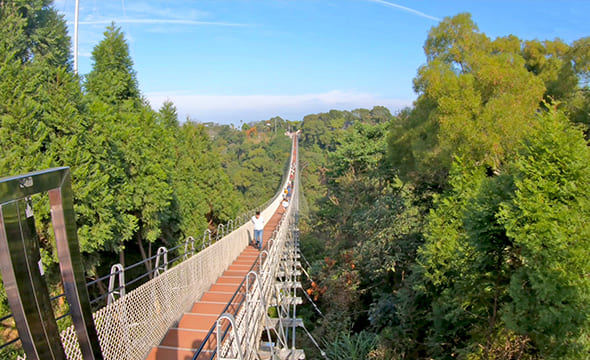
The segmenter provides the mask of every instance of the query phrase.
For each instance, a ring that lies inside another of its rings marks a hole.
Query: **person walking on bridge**
[[[254,237],[256,246],[260,251],[262,247],[263,235],[263,231],[265,223],[264,218],[261,216],[260,211],[257,211],[255,215],[255,216],[252,217],[252,222],[254,225]]]

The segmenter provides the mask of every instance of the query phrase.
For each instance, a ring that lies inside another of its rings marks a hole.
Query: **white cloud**
[[[393,3],[383,0],[365,0],[372,2],[381,4],[386,6],[403,10],[424,18],[431,19],[429,20],[441,21],[441,19],[424,13],[414,9],[404,6]]]
[[[328,111],[332,109],[351,110],[358,108],[371,108],[378,105],[385,106],[394,112],[412,104],[413,99],[388,99],[368,94],[335,90],[326,93],[291,95],[245,95],[241,96],[215,95],[166,94],[154,93],[146,95],[155,110],[159,109],[164,101],[169,100],[173,102],[177,108],[181,122],[189,117],[193,120],[204,122],[215,122],[227,124],[232,123],[238,125],[241,121],[246,122],[263,120],[278,116],[291,120],[301,120],[304,115]]]

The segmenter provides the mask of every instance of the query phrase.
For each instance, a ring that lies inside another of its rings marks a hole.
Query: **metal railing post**
[[[201,249],[202,250],[211,245],[212,240],[212,236],[210,235],[212,234],[211,230],[207,229],[205,230],[204,230],[202,242]],[[205,245],[206,244],[208,245]]]
[[[125,286],[124,269],[121,264],[114,264],[111,268],[109,279],[108,293],[107,300],[107,305],[109,305],[116,300],[115,298],[115,294],[119,295],[119,299],[120,298],[125,296]],[[116,276],[117,278],[118,276],[119,286],[116,291],[114,288],[115,282]]]
[[[232,314],[228,313],[223,313],[217,320],[217,355],[219,360],[226,360],[222,356],[221,350],[222,342],[221,330],[222,328],[222,320],[226,319],[230,322],[230,326],[233,332],[234,340],[237,345],[237,354],[239,360],[243,360],[242,351],[241,353],[240,344],[241,342],[236,327],[236,322],[235,318]]]
[[[160,275],[160,270],[162,267],[162,272],[163,272],[167,271],[168,267],[168,251],[166,247],[159,247],[157,251],[155,267],[154,268],[154,277],[156,277]],[[159,266],[160,262],[160,258],[162,258],[163,256],[163,264]]]
[[[185,243],[184,252],[183,261],[188,259],[191,256],[194,255],[195,251],[195,241],[194,237],[190,236],[189,236],[186,241]],[[189,250],[189,243],[190,245],[190,252]],[[190,253],[190,256],[188,254]]]

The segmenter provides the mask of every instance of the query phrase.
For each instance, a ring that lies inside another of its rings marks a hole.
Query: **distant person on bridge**
[[[254,225],[254,237],[256,245],[256,246],[260,251],[262,247],[263,235],[263,231],[265,223],[264,218],[261,216],[260,211],[257,211],[255,215],[255,216],[252,217],[252,222]]]
[[[282,200],[282,205],[285,210],[286,210],[289,204],[288,200],[285,197],[283,201]]]

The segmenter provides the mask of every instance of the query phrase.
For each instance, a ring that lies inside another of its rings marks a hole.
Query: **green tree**
[[[90,109],[94,121],[92,125],[96,130],[104,133],[111,149],[112,160],[119,168],[109,180],[109,185],[115,192],[116,208],[123,214],[122,218],[125,222],[124,229],[132,230],[121,233],[119,250],[121,256],[120,261],[124,264],[124,243],[130,239],[130,234],[135,238],[142,256],[146,258],[143,241],[147,241],[151,244],[159,239],[167,242],[162,235],[166,223],[173,227],[173,223],[167,221],[173,218],[172,209],[173,192],[170,183],[173,158],[168,144],[172,143],[172,134],[167,128],[168,124],[160,124],[157,115],[140,96],[127,44],[120,29],[111,24],[104,33],[104,38],[93,50],[93,68],[86,78],[85,86],[91,102]]]
[[[173,103],[167,99],[162,105],[158,113],[158,124],[165,128],[173,130],[174,132],[178,131],[179,125],[177,110]]]
[[[509,293],[511,300],[505,307],[504,318],[508,327],[519,333],[530,337],[544,357],[555,359],[580,359],[588,355],[590,344],[588,331],[590,318],[590,263],[589,259],[590,207],[589,184],[587,180],[590,175],[590,151],[579,129],[572,127],[563,114],[552,111],[542,118],[543,130],[530,137],[513,163],[515,194],[513,200],[503,204],[499,219],[518,252],[519,268],[511,274]]]
[[[551,41],[547,40],[543,41],[536,40],[523,42],[522,55],[526,62],[526,68],[541,79],[546,86],[545,100],[556,102],[560,108],[566,112],[571,121],[585,125],[586,134],[590,125],[590,95],[588,87],[590,56],[590,38],[586,37],[575,41],[569,45],[558,39]]]
[[[524,68],[525,61],[519,54],[497,51],[506,45],[505,38],[495,45],[485,34],[480,33],[468,14],[461,14],[451,18],[446,18],[437,26],[431,29],[424,48],[427,58],[427,64],[421,67],[414,82],[415,91],[419,94],[413,111],[392,129],[390,136],[390,157],[393,166],[399,169],[402,178],[430,184],[436,188],[444,187],[453,156],[459,156],[497,170],[507,155],[531,129],[534,124],[533,118],[544,91],[543,83]]]
[[[240,205],[232,184],[222,167],[220,157],[214,148],[211,140],[207,133],[206,128],[201,124],[186,122],[181,128],[180,134],[177,138],[178,146],[176,180],[183,179],[184,183],[175,187],[182,204],[187,202],[192,204],[185,204],[181,209],[183,223],[192,224],[193,232],[189,232],[190,227],[184,226],[185,235],[199,235],[209,226],[213,227],[232,218],[237,215]]]
[[[377,345],[377,339],[375,335],[364,331],[357,334],[351,334],[349,333],[338,336],[333,342],[325,343],[326,347],[326,353],[330,359],[339,360],[360,360],[371,359],[370,355]]]
[[[140,101],[140,93],[135,72],[133,68],[133,62],[129,54],[128,45],[120,28],[116,27],[113,22],[104,33],[104,39],[93,49],[91,58],[93,65],[92,71],[86,76],[86,80],[85,87],[88,93],[108,104],[113,105],[117,105],[126,100]]]
[[[386,137],[392,118],[388,111],[377,118],[374,112],[364,109],[356,109],[352,113],[356,120],[336,137],[338,144],[334,151],[329,152],[325,163],[323,152],[317,144],[302,147],[302,163],[306,165],[302,179],[304,195],[316,203],[311,214],[302,220],[311,224],[301,224],[306,233],[303,249],[312,262],[312,276],[319,282],[319,290],[312,285],[311,289],[326,317],[313,332],[318,336],[328,340],[334,356],[351,344],[344,340],[363,336],[355,333],[370,326],[379,331],[390,326],[400,318],[391,312],[397,301],[393,295],[405,286],[406,279],[410,276],[415,253],[422,240],[418,230],[421,225],[419,209],[415,205],[411,193],[394,175],[384,161],[387,149]],[[401,342],[399,338],[382,339],[384,347]],[[316,323],[312,316],[309,322]]]
[[[82,251],[87,255],[99,249],[108,248],[105,244],[118,227],[117,216],[112,213],[112,194],[107,186],[108,168],[101,168],[100,156],[101,150],[100,139],[93,136],[89,130],[85,115],[85,105],[77,77],[71,71],[69,61],[69,46],[65,22],[46,1],[24,3],[10,2],[0,7],[3,37],[0,55],[4,64],[1,68],[0,95],[2,99],[0,136],[3,155],[0,159],[0,171],[6,175],[14,175],[59,166],[70,166],[72,170],[74,194],[74,205],[77,211],[78,233]],[[45,241],[46,250],[51,254],[53,236],[49,228],[49,212],[39,211],[36,217],[38,230]],[[92,272],[93,265],[88,261],[87,265]],[[41,210],[43,202],[36,208]]]
[[[585,276],[589,266],[586,239],[588,216],[588,199],[585,179],[590,153],[580,130],[572,127],[564,115],[553,110],[539,117],[541,130],[527,135],[524,146],[510,157],[501,175],[490,177],[481,166],[456,161],[451,178],[452,190],[439,198],[429,218],[426,241],[420,252],[420,263],[423,279],[419,288],[432,298],[431,320],[433,327],[429,340],[434,354],[445,356],[453,352],[485,359],[513,348],[521,357],[539,352],[543,358],[579,358],[588,351],[587,331],[589,283]]]
[[[228,176],[233,187],[240,193],[242,207],[251,209],[260,205],[274,195],[280,185],[289,155],[290,141],[282,130],[274,134],[274,121],[277,120],[277,130],[280,126],[284,130],[285,123],[279,118],[250,124],[251,128],[260,129],[257,133],[231,128],[227,126],[208,126],[209,133],[213,138],[215,151],[221,155],[220,161],[224,171]],[[273,125],[273,132],[268,131],[269,125]]]
[[[93,197],[104,185],[104,173],[96,172],[92,165],[94,158],[87,140],[83,98],[77,77],[71,71],[69,52],[70,45],[65,22],[51,6],[49,1],[3,2],[0,6],[0,109],[0,172],[3,176],[20,174],[60,166],[70,166],[72,171],[74,194],[74,205],[76,209],[81,249],[85,255],[87,268],[91,271],[96,258],[90,259],[89,253],[99,247],[102,239],[87,237],[87,226],[98,232],[104,231],[110,227],[108,216],[101,218],[97,214],[102,196]],[[52,291],[58,291],[57,261],[54,251],[53,231],[50,226],[49,211],[46,197],[38,196],[34,202],[36,226],[39,236],[43,262],[46,267],[46,278]],[[5,298],[0,295],[1,302],[5,303]]]

